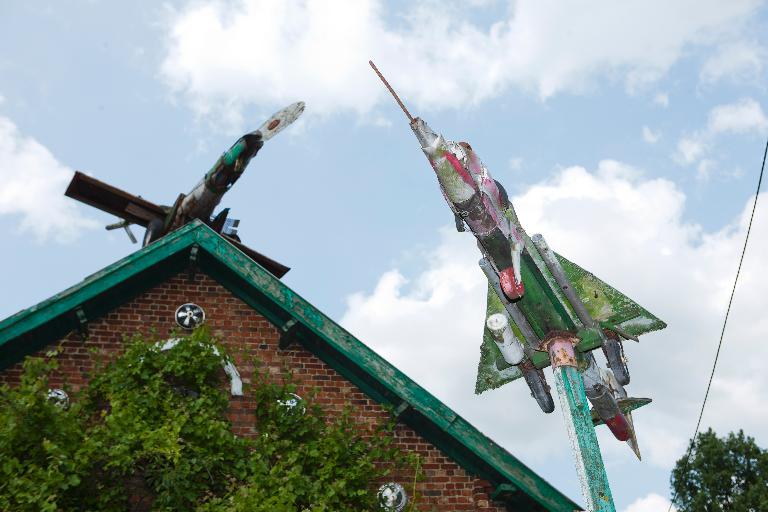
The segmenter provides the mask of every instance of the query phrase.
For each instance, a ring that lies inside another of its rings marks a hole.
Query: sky
[[[485,286],[473,237],[456,231],[433,174],[402,114],[367,64],[373,59],[410,109],[448,139],[469,141],[497,180],[504,184],[528,233],[543,233],[551,247],[619,289],[668,323],[668,328],[626,345],[632,379],[628,393],[655,400],[634,414],[643,462],[601,428],[598,435],[618,510],[628,512],[667,510],[670,471],[692,434],[709,375],[748,222],[768,129],[768,41],[766,4],[756,0],[645,0],[580,2],[568,0],[377,1],[291,0],[116,2],[60,0],[0,3],[0,269],[0,319],[37,303],[137,249],[122,232],[102,229],[117,219],[62,196],[75,169],[158,203],[171,204],[180,192],[188,192],[235,139],[290,102],[305,100],[307,110],[298,122],[268,142],[223,202],[240,221],[243,242],[292,267],[285,282],[572,498],[582,502],[560,412],[543,415],[520,381],[476,397],[473,393],[485,308]],[[764,255],[768,250],[768,203],[761,198],[703,424],[722,435],[740,428],[768,448],[768,375],[761,362],[768,358]]]

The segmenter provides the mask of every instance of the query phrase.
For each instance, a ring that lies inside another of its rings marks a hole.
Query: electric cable
[[[748,243],[749,238],[757,205],[766,162],[766,156],[768,156],[768,140],[767,140],[758,181],[753,205],[737,270],[726,312],[711,372],[702,404],[694,433],[685,455],[685,462],[683,465],[683,474],[688,469],[688,465],[690,461],[691,451],[699,431],[703,415],[712,383],[718,361],[730,312]],[[672,510],[672,501],[671,501],[667,512]]]

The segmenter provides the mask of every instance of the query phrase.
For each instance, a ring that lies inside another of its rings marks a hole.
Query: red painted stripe
[[[456,157],[449,151],[445,151],[444,156],[453,167],[456,172],[460,175],[465,182],[474,188],[476,188],[475,182],[469,172],[464,168]]]

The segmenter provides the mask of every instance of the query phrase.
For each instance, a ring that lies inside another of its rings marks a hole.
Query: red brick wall
[[[382,407],[310,352],[297,345],[292,345],[289,350],[278,350],[279,331],[254,310],[206,275],[199,273],[193,282],[189,282],[185,274],[174,277],[116,309],[104,317],[88,322],[89,338],[84,342],[75,334],[64,340],[58,374],[50,381],[53,387],[66,383],[75,390],[87,382],[94,362],[90,351],[95,347],[102,355],[113,356],[122,352],[122,338],[138,331],[148,335],[153,328],[161,337],[176,327],[174,318],[175,308],[186,302],[196,303],[205,310],[208,325],[233,356],[244,383],[250,383],[253,375],[253,365],[249,362],[254,354],[270,373],[279,378],[286,366],[292,368],[299,385],[298,395],[307,396],[310,389],[317,389],[316,401],[329,413],[342,410],[346,404],[352,405],[355,419],[361,423],[373,425],[385,422],[389,415]],[[417,484],[419,510],[447,511],[506,511],[500,503],[490,501],[489,494],[492,490],[488,482],[473,477],[407,426],[399,423],[394,433],[401,449],[419,453],[425,478]],[[240,397],[231,397],[229,414],[235,433],[246,436],[253,433],[254,402],[247,395]],[[0,381],[12,384],[18,382],[22,366],[18,364],[0,374]],[[412,476],[403,475],[401,483],[411,495]]]

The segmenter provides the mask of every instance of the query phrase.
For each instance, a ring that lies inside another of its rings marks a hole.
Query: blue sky
[[[577,500],[579,493],[559,413],[543,416],[520,384],[513,384],[479,397],[472,395],[484,303],[482,278],[472,237],[451,232],[452,218],[404,118],[366,64],[373,58],[410,108],[450,139],[470,141],[495,178],[506,186],[529,233],[542,232],[554,248],[610,282],[667,321],[671,327],[628,348],[633,378],[629,392],[656,400],[636,415],[644,462],[636,462],[628,449],[600,436],[618,509],[634,512],[660,509],[668,495],[668,473],[693,428],[735,269],[768,128],[766,5],[758,1],[573,2],[477,0],[469,2],[276,2],[272,1],[116,2],[89,1],[31,2],[0,4],[0,232],[3,236],[0,317],[26,308],[136,249],[122,233],[102,230],[115,219],[62,197],[75,169],[157,202],[169,203],[188,190],[234,140],[286,104],[303,99],[308,106],[300,122],[268,142],[223,203],[241,223],[243,241],[293,268],[284,280]],[[723,433],[740,427],[768,446],[764,369],[742,356],[768,354],[758,341],[768,335],[762,312],[767,279],[759,257],[768,247],[764,207],[760,206],[705,424]]]

